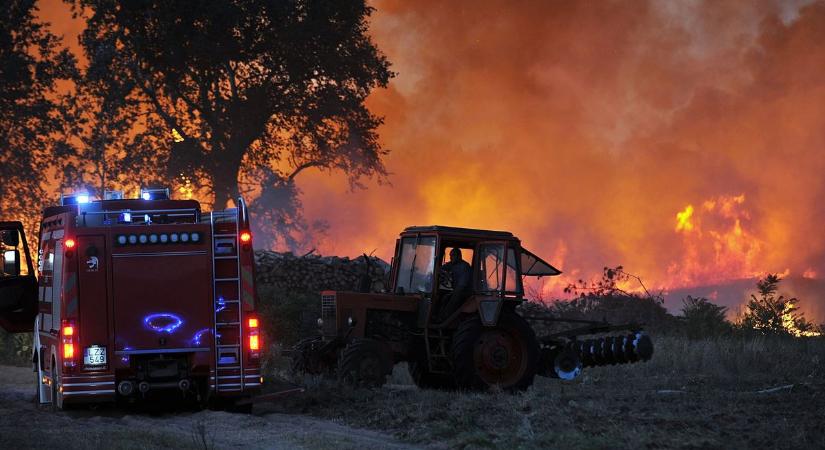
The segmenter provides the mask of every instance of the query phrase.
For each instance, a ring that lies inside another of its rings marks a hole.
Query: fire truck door
[[[0,326],[9,333],[20,332],[31,332],[37,312],[37,283],[29,249],[26,241],[22,223],[18,221],[11,222],[0,222],[0,256],[2,260],[0,267]]]

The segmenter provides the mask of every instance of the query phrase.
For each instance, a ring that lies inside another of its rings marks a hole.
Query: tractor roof
[[[428,226],[412,226],[404,229],[403,234],[412,233],[423,233],[430,232],[442,234],[459,235],[470,237],[477,237],[495,239],[512,239],[516,237],[510,232],[474,229],[436,225],[430,225]]]

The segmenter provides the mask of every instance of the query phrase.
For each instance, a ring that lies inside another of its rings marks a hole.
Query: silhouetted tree
[[[375,130],[383,121],[369,112],[363,102],[374,88],[385,86],[392,75],[388,62],[367,35],[367,19],[373,10],[362,1],[323,1],[205,0],[196,2],[75,0],[75,11],[90,11],[81,41],[90,62],[86,83],[100,84],[102,93],[110,87],[136,103],[125,110],[136,118],[137,147],[152,150],[169,178],[184,173],[205,181],[217,207],[222,207],[242,192],[258,199],[252,206],[280,226],[294,225],[300,203],[294,179],[309,168],[345,171],[353,187],[366,176],[382,178],[387,174],[381,159],[388,151],[381,147]],[[179,142],[172,144],[173,129]]]
[[[71,78],[75,73],[74,57],[65,49],[60,48],[59,38],[47,31],[45,24],[35,20],[35,0],[6,0],[0,3],[0,153],[0,200],[0,216],[9,219],[36,217],[45,200],[54,197],[43,188],[57,176],[63,175],[53,164],[71,155],[71,148],[63,144],[58,137],[63,132],[63,122],[60,118],[62,107],[55,89],[59,80]]]
[[[812,331],[815,327],[804,318],[797,305],[798,301],[796,298],[787,298],[783,295],[778,295],[778,285],[782,280],[778,274],[768,274],[757,282],[757,294],[752,294],[740,322],[740,326],[745,329],[758,331],[763,334],[771,334],[780,335],[797,334]]]
[[[688,337],[692,339],[699,339],[709,337],[718,336],[726,331],[730,330],[730,323],[726,321],[726,314],[727,308],[719,305],[713,304],[708,298],[687,296],[683,301],[682,313],[685,329]]]

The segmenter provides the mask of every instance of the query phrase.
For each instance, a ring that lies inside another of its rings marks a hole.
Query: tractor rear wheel
[[[419,388],[426,389],[455,389],[455,382],[452,376],[443,374],[436,374],[429,371],[427,365],[426,361],[421,362],[415,361],[408,362],[408,372],[415,383]]]
[[[338,375],[340,380],[349,384],[365,387],[379,387],[386,383],[386,378],[392,371],[392,359],[387,347],[374,339],[356,339],[347,345],[341,353],[338,363]]]
[[[522,317],[511,311],[503,311],[496,327],[484,327],[478,317],[471,317],[461,322],[453,337],[452,346],[454,362],[455,380],[458,388],[470,390],[486,390],[495,385],[510,391],[525,390],[532,384],[538,368],[540,349],[534,332],[530,326]]]

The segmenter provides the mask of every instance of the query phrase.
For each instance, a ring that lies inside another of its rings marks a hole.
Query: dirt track
[[[413,448],[389,436],[372,431],[355,429],[334,422],[304,416],[269,413],[256,405],[255,411],[251,416],[217,411],[144,413],[137,413],[114,408],[88,409],[55,413],[35,407],[33,400],[35,390],[32,372],[27,368],[0,366],[0,449],[31,448],[227,448],[232,447],[255,448]]]

